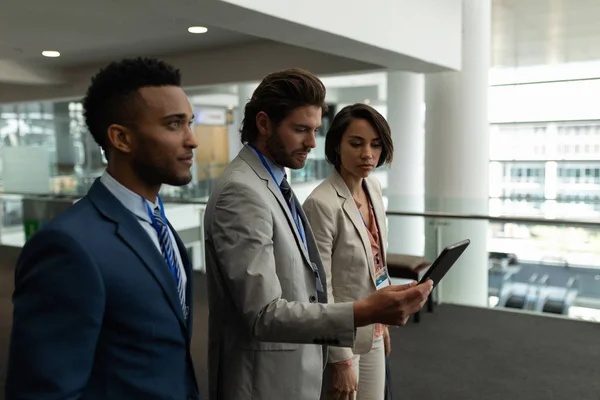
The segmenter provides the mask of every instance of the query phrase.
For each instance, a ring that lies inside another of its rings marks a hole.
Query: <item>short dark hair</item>
[[[164,62],[156,59],[139,57],[132,59],[124,59],[117,62],[113,62],[101,70],[92,78],[91,83],[83,100],[83,108],[86,125],[97,144],[106,152],[108,147],[107,138],[108,127],[112,124],[122,124],[131,123],[132,115],[135,116],[138,90],[144,87],[181,86],[181,78],[179,70]]]
[[[357,103],[343,108],[336,114],[326,135],[325,146],[325,154],[328,161],[339,171],[341,162],[339,155],[339,148],[344,134],[353,120],[360,119],[367,121],[378,134],[382,145],[382,152],[377,164],[377,168],[385,163],[390,164],[393,159],[393,142],[391,136],[391,130],[386,120],[380,113],[370,106],[365,104]]]
[[[258,129],[256,125],[256,117],[259,112],[265,112],[271,121],[276,125],[280,124],[293,110],[303,106],[319,106],[325,113],[327,109],[325,101],[326,89],[321,80],[311,73],[301,69],[294,68],[272,73],[266,76],[255,90],[251,98],[245,106],[243,119],[240,131],[242,143],[253,143],[258,136]]]

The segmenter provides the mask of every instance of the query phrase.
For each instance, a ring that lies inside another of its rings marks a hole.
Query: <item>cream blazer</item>
[[[369,238],[359,211],[347,186],[336,170],[315,189],[302,205],[313,232],[321,257],[328,284],[327,289],[328,303],[351,302],[367,297],[376,290],[373,255]],[[380,234],[380,246],[383,265],[387,265],[386,253],[387,243],[387,226],[380,182],[374,177],[367,177],[366,186],[370,196]],[[350,359],[355,354],[365,354],[371,350],[374,333],[374,325],[358,328],[354,347],[329,347],[328,362],[332,363]]]

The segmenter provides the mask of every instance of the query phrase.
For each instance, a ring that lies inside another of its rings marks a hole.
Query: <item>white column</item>
[[[422,212],[424,207],[424,77],[420,74],[397,71],[387,73],[387,120],[391,128],[394,147],[394,159],[388,173],[388,211]],[[424,221],[422,217],[408,217],[388,216],[389,233],[388,238],[388,252],[422,256],[424,249]]]
[[[462,67],[460,72],[435,73],[426,77],[426,107],[425,203],[427,211],[435,211],[487,215],[489,206],[489,172],[488,76],[490,53],[491,0],[463,0],[463,13]],[[488,221],[445,219],[437,232],[431,221],[427,225],[426,255],[430,258],[435,257],[439,250],[447,245],[465,238],[471,238],[471,245],[441,283],[438,294],[440,301],[475,306],[488,306],[488,270],[487,241]]]
[[[75,158],[74,145],[70,130],[71,117],[70,117],[69,102],[55,102],[53,105],[55,140],[55,161],[58,175],[69,175],[74,173]]]
[[[238,104],[233,109],[233,124],[229,125],[228,127],[229,159],[230,161],[234,159],[242,148],[240,129],[244,114],[244,108],[246,104],[250,99],[257,85],[247,84],[239,84],[237,88],[238,90]]]

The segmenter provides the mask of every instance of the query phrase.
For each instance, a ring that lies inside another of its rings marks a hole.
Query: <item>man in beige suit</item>
[[[356,302],[327,304],[326,284],[323,268],[309,224],[287,181],[284,168],[301,169],[311,149],[315,147],[315,132],[320,127],[322,112],[325,107],[325,88],[319,79],[305,71],[293,69],[271,74],[264,78],[245,107],[242,136],[245,146],[225,170],[212,192],[206,210],[204,223],[209,305],[209,399],[214,400],[315,400],[320,396],[326,349],[325,345],[353,347],[356,328],[378,322],[393,325],[404,325],[410,315],[421,308],[431,290],[431,281],[421,285],[390,286]]]

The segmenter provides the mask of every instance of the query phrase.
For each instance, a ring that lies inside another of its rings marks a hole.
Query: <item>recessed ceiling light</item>
[[[61,56],[59,55],[61,54],[57,51],[47,51],[49,50],[41,52],[43,53],[41,54],[46,57],[51,57],[53,58]]]
[[[195,34],[198,34],[205,33],[209,30],[205,27],[199,26],[193,26],[188,28],[188,32]]]

